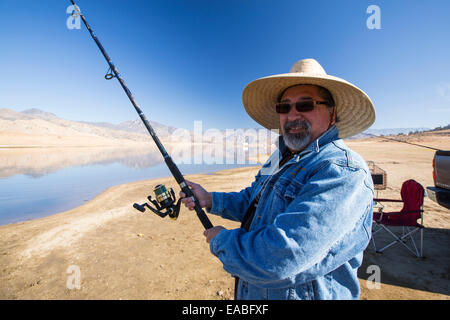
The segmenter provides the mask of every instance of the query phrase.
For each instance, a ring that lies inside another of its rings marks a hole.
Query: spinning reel
[[[178,218],[181,202],[181,198],[176,202],[175,194],[172,188],[170,188],[170,194],[164,185],[160,184],[154,187],[154,192],[156,197],[156,201],[150,196],[147,197],[150,202],[156,207],[154,209],[149,203],[145,203],[140,205],[134,202],[133,207],[141,212],[144,212],[146,207],[159,216],[163,218],[168,215],[171,219],[175,220]]]

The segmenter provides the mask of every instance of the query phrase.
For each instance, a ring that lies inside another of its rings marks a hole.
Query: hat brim
[[[295,85],[308,84],[321,86],[329,90],[332,95],[336,105],[336,112],[338,119],[336,125],[339,131],[339,138],[346,138],[357,134],[369,128],[375,122],[375,111],[372,102],[366,93],[352,84],[340,78],[328,75],[313,76],[296,73],[287,73],[261,78],[253,81],[246,86],[243,92],[242,96],[244,107],[248,114],[257,122],[269,130],[276,129],[280,130],[279,114],[275,112],[275,105],[281,93],[287,88]]]

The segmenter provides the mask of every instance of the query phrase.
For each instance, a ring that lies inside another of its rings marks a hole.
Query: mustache
[[[309,130],[310,128],[310,126],[308,122],[303,120],[295,120],[297,121],[286,122],[284,126],[285,133],[286,132],[295,127],[301,128],[302,129]]]

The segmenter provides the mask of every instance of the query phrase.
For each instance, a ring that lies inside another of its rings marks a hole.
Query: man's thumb
[[[185,180],[186,184],[191,187],[193,187],[197,185],[197,184],[192,182],[188,180]]]

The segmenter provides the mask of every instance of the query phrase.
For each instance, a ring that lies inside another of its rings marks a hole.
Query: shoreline
[[[140,181],[111,187],[90,201],[74,209],[46,217],[33,220],[0,226],[0,264],[5,267],[0,272],[0,282],[6,284],[0,288],[0,299],[174,299],[191,297],[193,299],[232,298],[232,292],[224,287],[231,287],[231,278],[222,270],[218,261],[209,254],[208,247],[204,242],[203,229],[195,214],[182,207],[177,222],[167,218],[163,219],[152,213],[141,213],[133,208],[131,199],[136,199],[136,193],[144,202],[150,185],[162,183],[177,190],[175,180],[171,177]],[[109,278],[108,283],[116,286],[125,281],[120,275],[131,268],[138,279],[143,271],[137,266],[142,266],[156,274],[156,278],[148,279],[158,290],[141,296],[142,283],[132,281],[135,289],[122,288],[119,292],[102,295],[106,289],[96,277],[99,272],[105,272],[105,276],[120,277],[120,281]],[[221,170],[213,174],[187,175],[186,178],[210,187],[218,180],[224,182],[224,190],[236,187],[228,180],[252,179],[260,167],[243,168]],[[79,265],[86,285],[79,290],[70,290],[65,287],[66,277],[65,270],[71,265]],[[188,280],[183,276],[187,271],[198,285],[204,286],[202,274],[212,274],[207,281],[210,290],[201,290],[189,296],[189,289],[183,285],[181,290],[175,283],[184,283]],[[191,260],[196,261],[195,265],[203,265],[204,270],[199,274],[193,269],[179,273],[179,258],[180,253],[186,261]],[[159,288],[166,287],[157,280],[162,278],[169,278],[174,290]],[[219,218],[208,214],[213,224],[217,224]],[[228,221],[228,227],[236,227],[236,223]],[[160,255],[158,262],[148,258]],[[94,264],[91,260],[93,256],[98,258]],[[114,272],[117,268],[122,269],[120,273]],[[132,264],[135,259],[140,261],[136,264]],[[208,263],[200,263],[205,258]],[[98,287],[104,288],[98,291]]]
[[[91,146],[67,147],[35,145],[22,148],[0,148],[0,174],[2,178],[0,182],[0,190],[4,191],[2,197],[3,205],[0,211],[0,225],[22,222],[69,210],[83,204],[85,200],[91,200],[101,192],[114,185],[157,177],[170,176],[170,172],[164,164],[164,160],[155,145],[137,148],[129,145],[95,147]],[[214,165],[208,165],[205,160],[199,165],[187,166],[181,161],[179,165],[182,172],[191,173],[216,171],[225,168],[231,168],[240,166],[257,165],[249,161],[241,165]],[[75,173],[74,183],[65,180],[66,175],[70,180]],[[96,165],[100,165],[98,172],[93,169]],[[94,174],[99,177],[93,179]]]
[[[67,205],[57,205],[63,209],[60,209],[50,207],[51,212],[44,212],[38,209],[33,214],[25,213],[20,217],[4,217],[5,222],[0,222],[0,227],[19,223],[23,223],[63,213],[69,211],[76,210],[87,202],[92,201],[101,194],[116,186],[136,183],[150,181],[150,182],[155,179],[159,179],[175,180],[168,171],[168,176],[164,173],[156,173],[152,174],[153,178],[149,179],[143,176],[135,179],[130,176],[131,181],[119,183],[113,185],[105,186],[101,183],[101,187],[94,189],[103,189],[96,192],[92,190],[81,198],[78,202],[72,198],[66,198]],[[249,168],[260,168],[262,165],[249,164],[238,167],[233,167],[235,164],[227,165],[222,165],[230,167],[223,169],[218,168],[213,165],[207,165],[203,164],[198,173],[191,173],[187,175],[195,175],[195,174],[211,176],[216,174],[221,171],[232,170],[237,170]],[[146,195],[152,195],[153,189],[148,189]],[[174,190],[179,189],[179,185],[175,183]],[[164,162],[162,162],[157,165],[165,167]],[[178,165],[182,166],[183,164]],[[176,196],[178,198],[177,193]],[[165,175],[158,175],[163,174]],[[12,220],[14,221],[7,221]]]

